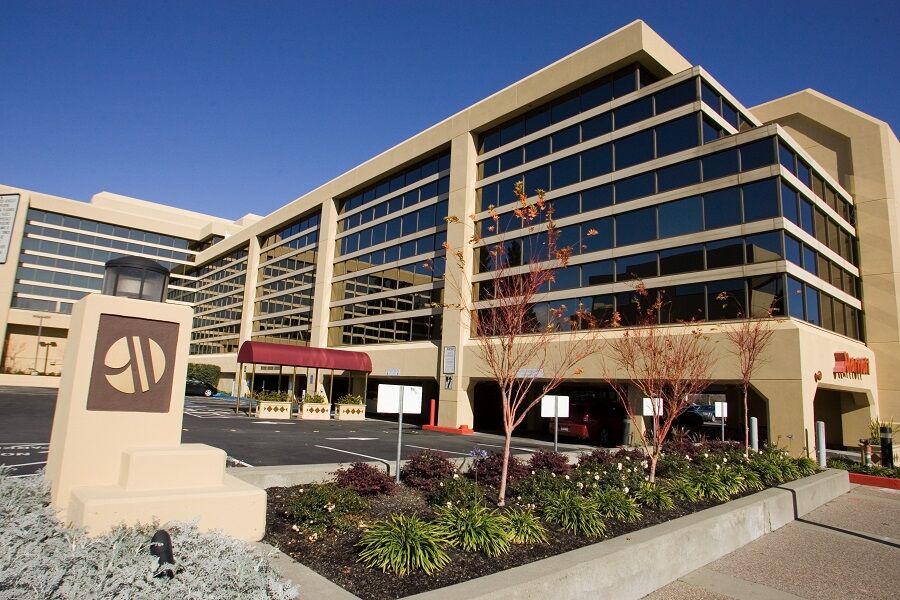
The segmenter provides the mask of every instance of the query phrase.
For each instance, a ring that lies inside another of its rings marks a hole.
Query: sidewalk
[[[853,599],[875,600],[896,598],[900,589],[900,491],[854,485],[850,492],[815,510],[804,517],[751,543],[744,547],[687,575],[647,596],[644,600],[738,600]]]

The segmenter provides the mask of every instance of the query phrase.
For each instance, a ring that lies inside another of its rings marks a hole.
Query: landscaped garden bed
[[[850,474],[850,482],[859,484],[892,489],[900,489],[900,468],[896,467],[891,468],[878,465],[866,466],[848,459],[838,458],[830,458],[827,463],[830,468],[847,470]]]
[[[774,485],[815,473],[817,468],[811,459],[792,459],[778,449],[767,449],[744,460],[742,449],[736,445],[679,443],[669,446],[658,466],[656,482],[650,484],[648,465],[641,451],[627,450],[614,454],[600,449],[570,465],[564,456],[548,452],[536,453],[528,464],[510,461],[510,487],[505,507],[496,503],[501,460],[497,455],[477,455],[459,470],[437,452],[425,451],[411,458],[401,473],[403,484],[395,487],[390,478],[370,465],[357,464],[336,473],[336,482],[270,489],[265,541],[357,596],[366,599],[397,598],[462,582],[566,552],[695,512]]]

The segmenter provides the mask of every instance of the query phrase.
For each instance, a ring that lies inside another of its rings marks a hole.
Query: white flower
[[[439,482],[439,487],[444,487],[444,486],[443,482]]]
[[[649,483],[649,476],[645,476],[645,481],[648,481]]]
[[[584,486],[582,482],[578,482],[576,485],[579,490],[583,489]]]
[[[686,461],[692,462],[692,458],[691,457],[686,455],[686,457],[684,457],[688,460]]]
[[[644,460],[646,461],[642,461],[641,464],[642,468],[647,468],[648,464],[648,461]]]
[[[727,463],[727,457],[723,457],[723,464],[726,463]]]
[[[291,529],[296,532],[298,532],[300,531],[299,527],[295,524],[296,525],[292,525]]]
[[[620,472],[621,471],[623,467],[622,463],[617,463],[617,468]]]
[[[460,476],[456,473],[453,474],[453,479],[458,479],[459,477]]]
[[[451,501],[447,501],[446,506],[449,507],[447,508],[452,507],[452,503]]]
[[[629,493],[629,489],[627,486],[623,488],[623,493],[627,495]]]
[[[517,496],[517,501],[521,501],[522,499],[522,497],[521,496]]]
[[[597,481],[599,481],[600,477],[599,473],[594,475],[594,480]]]
[[[566,475],[564,476],[565,480],[570,480],[570,476],[568,475]]]
[[[720,470],[720,465],[716,464],[715,466],[716,470]]]
[[[709,454],[708,453],[704,453],[703,456],[704,458],[708,458],[709,456]]]
[[[531,472],[531,475],[535,475],[535,471],[533,469]]]
[[[551,477],[554,478],[556,477],[556,474],[551,472]]]

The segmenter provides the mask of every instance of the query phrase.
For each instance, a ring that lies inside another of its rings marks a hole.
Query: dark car
[[[185,395],[188,396],[201,396],[210,397],[218,392],[217,388],[205,382],[198,380],[189,378],[186,380]]]
[[[715,409],[714,405],[707,404],[705,405],[692,405],[687,408],[686,411],[694,412],[700,415],[704,422],[713,422],[715,419]]]

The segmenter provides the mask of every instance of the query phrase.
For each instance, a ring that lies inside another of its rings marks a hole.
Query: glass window
[[[581,110],[585,111],[600,105],[611,100],[613,96],[613,86],[611,81],[607,81],[590,86],[581,92]]]
[[[780,232],[776,231],[753,235],[746,238],[747,260],[748,263],[758,263],[782,259],[781,236]]]
[[[798,179],[808,187],[811,187],[811,172],[810,168],[803,160],[798,158],[797,161],[797,175]]]
[[[658,206],[659,239],[697,232],[703,230],[703,214],[700,196],[695,196],[672,202],[666,203]]]
[[[740,147],[741,165],[741,171],[747,171],[765,166],[775,163],[773,138],[767,138],[762,140],[749,144]]]
[[[552,134],[552,151],[557,152],[574,145],[580,143],[580,132],[578,124]]]
[[[811,286],[807,285],[805,287],[807,321],[812,324],[821,326],[821,319],[819,303],[819,291]]]
[[[581,278],[583,286],[591,286],[612,283],[614,280],[614,261],[609,260],[590,263],[581,265]]]
[[[614,307],[614,296],[610,294],[595,296],[587,299],[585,303],[596,320],[599,326],[608,326],[613,317]]]
[[[649,207],[643,209],[624,213],[616,216],[616,246],[620,247],[656,239],[656,207]]]
[[[813,274],[819,274],[819,270],[817,264],[817,253],[813,249],[806,245],[803,245],[803,262],[802,264],[803,268]],[[826,279],[828,275],[827,263],[826,259],[825,264],[826,268],[823,272],[823,275]]]
[[[524,175],[525,189],[528,195],[531,196],[536,194],[536,190],[540,189],[545,191],[550,189],[550,172],[548,164],[528,171]]]
[[[391,220],[386,223],[386,232],[387,238],[392,240],[400,237],[401,225],[401,220],[398,218],[396,218]]]
[[[615,129],[621,129],[627,126],[652,116],[652,101],[651,97],[646,97],[622,106],[613,111],[614,117]]]
[[[481,143],[479,153],[485,153],[500,147],[500,138],[499,131],[495,130],[481,135]]]
[[[700,162],[696,160],[686,162],[659,169],[657,172],[658,184],[658,189],[659,193],[669,190],[694,184],[700,182]]]
[[[582,167],[583,173],[582,180],[586,180],[595,177],[609,173],[613,170],[612,159],[612,144],[604,144],[604,145],[593,148],[582,153]]]
[[[595,138],[608,133],[612,132],[612,112],[607,112],[585,121],[581,125],[581,136],[584,141]]]
[[[798,206],[798,194],[794,189],[782,181],[781,186],[781,195],[782,213],[783,217],[798,225],[800,222]]]
[[[596,187],[581,192],[581,196],[582,212],[586,212],[597,209],[609,206],[613,204],[613,184],[609,184]],[[581,166],[584,168],[584,159]]]
[[[804,310],[803,283],[792,277],[788,276],[788,316],[802,320],[805,319]]]
[[[828,280],[830,269],[830,262],[823,256],[812,251],[812,255],[808,257],[808,262],[810,266],[807,270],[818,275],[824,279]]]
[[[553,216],[556,219],[579,214],[579,194],[573,194],[557,198],[548,203],[551,208]],[[554,169],[554,180],[556,174]]]
[[[674,323],[706,320],[706,287],[702,284],[689,284],[670,287],[667,297],[668,302],[663,308],[661,317],[663,322]]]
[[[724,137],[724,132],[719,125],[713,122],[708,117],[704,116],[702,118],[702,142],[705,144]]]
[[[815,235],[816,239],[826,246],[828,246],[827,229],[827,218],[823,212],[820,209],[816,208],[814,213],[815,225]]]
[[[740,190],[737,186],[708,193],[703,195],[705,227],[707,230],[742,224]]]
[[[655,111],[657,115],[692,102],[696,101],[696,80],[692,78],[678,84],[670,87],[655,94]]]
[[[574,289],[580,287],[580,269],[576,266],[570,266],[568,267],[555,269],[553,272],[553,280],[550,286],[552,290]]]
[[[758,220],[777,217],[778,211],[777,180],[773,178],[742,186],[743,198],[744,218],[745,222],[750,222]]]
[[[646,130],[621,139],[615,142],[615,169],[621,169],[648,161],[654,158],[654,151],[653,130]]]
[[[814,223],[814,211],[812,203],[801,196],[800,201],[800,224],[803,230],[809,234],[814,236],[815,232]]]
[[[526,134],[531,134],[550,125],[551,124],[549,107],[542,109],[535,113],[528,116],[525,121]]]
[[[524,120],[517,120],[501,128],[500,133],[500,145],[504,145],[520,138],[524,135]]]
[[[506,170],[523,164],[523,148],[516,148],[500,155],[501,170]]]
[[[551,119],[554,124],[580,113],[580,100],[577,94],[572,96],[565,99],[565,97],[555,101],[552,105],[551,110]]]
[[[658,276],[657,258],[657,254],[653,252],[623,257],[616,259],[617,281],[626,281]]]
[[[671,275],[681,273],[701,271],[704,269],[704,250],[703,245],[693,245],[668,249],[660,251],[660,275]]]
[[[746,301],[745,283],[743,279],[733,279],[711,282],[707,283],[707,307],[709,320],[721,320],[738,318],[742,315]],[[725,299],[718,299],[722,293],[726,295]]]
[[[416,212],[405,214],[401,219],[401,235],[409,235],[418,231],[417,223],[418,213]]]
[[[784,281],[782,276],[778,274],[751,278],[749,282],[750,286],[750,317],[764,317],[771,313],[776,316],[784,314]]]
[[[530,143],[525,146],[525,161],[531,161],[540,158],[550,153],[550,137],[544,137]]]
[[[655,127],[656,137],[657,157],[661,157],[689,148],[699,145],[699,135],[697,118],[695,113]]]
[[[605,218],[589,221],[581,225],[581,254],[612,248],[613,244],[613,220],[610,216]]]
[[[435,226],[435,206],[432,205],[419,210],[418,225],[419,231],[430,228]]]
[[[557,161],[551,164],[552,170],[552,189],[556,189],[576,183],[580,180],[580,155],[574,155]]]
[[[803,265],[802,247],[800,241],[790,235],[785,234],[785,259],[799,266]]]
[[[638,198],[654,194],[655,192],[655,173],[649,172],[619,181],[615,185],[615,199],[616,203],[621,203]]]
[[[780,141],[778,143],[778,160],[784,167],[786,169],[792,173],[797,173],[797,166],[794,162],[794,152]]]
[[[706,156],[702,159],[703,177],[704,181],[707,181],[738,173],[738,158],[736,149],[731,149]]]
[[[621,97],[636,90],[637,88],[636,70],[628,69],[613,80],[613,93],[615,98]]]
[[[723,98],[722,101],[722,109],[721,114],[733,127],[737,129],[739,124],[738,117],[738,113],[735,107],[732,106],[728,101]]]
[[[835,326],[832,309],[832,298],[825,294],[821,294],[820,298],[821,306],[821,317],[822,327],[833,331],[835,330]],[[838,309],[842,312],[842,309]]]
[[[813,184],[812,189],[815,195],[820,198],[824,200],[825,196],[825,182],[818,174],[814,173],[812,175],[812,182]]]
[[[721,99],[718,93],[710,86],[706,82],[701,80],[701,92],[702,100],[711,107],[718,113],[721,113]]]

